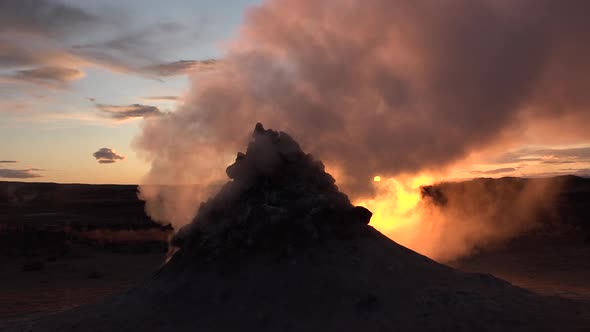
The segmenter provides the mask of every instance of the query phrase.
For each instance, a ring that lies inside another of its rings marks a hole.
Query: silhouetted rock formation
[[[238,153],[235,163],[227,168],[226,172],[230,179],[216,196],[202,204],[193,223],[181,229],[172,241],[174,245],[181,248],[182,253],[192,254],[205,251],[227,254],[227,250],[280,250],[303,245],[312,241],[318,241],[354,224],[368,224],[372,213],[363,207],[353,207],[347,196],[339,191],[332,176],[326,172],[323,163],[314,159],[310,154],[305,154],[297,143],[286,133],[267,130],[259,123],[254,130],[251,141],[245,154]]]

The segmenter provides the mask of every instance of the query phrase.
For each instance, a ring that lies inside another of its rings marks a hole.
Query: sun
[[[381,182],[381,177],[379,176],[375,176],[373,179],[374,182]]]

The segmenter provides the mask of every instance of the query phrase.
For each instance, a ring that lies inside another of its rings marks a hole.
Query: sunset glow
[[[379,183],[375,183],[375,196],[370,198],[356,200],[355,205],[361,205],[366,207],[374,213],[371,219],[371,225],[380,230],[386,232],[393,232],[397,229],[410,226],[415,221],[419,213],[418,206],[421,199],[420,190],[420,186],[432,184],[434,180],[431,176],[421,175],[412,178],[401,180],[390,178],[380,179]]]
[[[0,287],[0,329],[12,331],[350,331],[571,331],[590,325],[590,213],[590,0],[230,0],[0,0],[0,256],[5,256]]]

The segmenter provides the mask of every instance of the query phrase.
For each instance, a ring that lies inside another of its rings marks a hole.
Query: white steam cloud
[[[476,150],[519,136],[526,128],[562,117],[577,120],[556,128],[556,132],[580,133],[576,138],[588,138],[590,95],[586,92],[590,83],[590,36],[590,2],[583,0],[529,0],[507,1],[484,0],[416,1],[394,0],[270,0],[248,11],[243,27],[224,58],[223,66],[195,77],[190,94],[176,112],[145,120],[143,133],[134,143],[141,155],[151,162],[151,170],[144,180],[151,185],[162,184],[171,186],[141,186],[141,195],[147,202],[148,213],[157,219],[178,225],[189,222],[211,188],[224,178],[225,167],[246,142],[252,125],[259,121],[268,127],[287,131],[333,171],[340,186],[355,199],[373,195],[372,178],[377,174],[387,177],[440,169]]]

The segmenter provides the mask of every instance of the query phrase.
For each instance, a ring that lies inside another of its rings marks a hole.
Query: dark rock
[[[366,207],[359,206],[355,206],[352,210],[351,214],[353,219],[354,219],[364,224],[369,224],[370,220],[372,216],[372,212],[365,208]]]
[[[103,273],[97,270],[93,270],[95,271],[91,271],[87,274],[87,278],[90,279],[99,279],[103,277],[104,276]]]
[[[368,224],[372,213],[363,207],[354,207],[346,195],[340,192],[333,177],[325,171],[324,165],[309,154],[305,154],[297,143],[287,133],[264,129],[261,124],[257,124],[245,154],[238,153],[235,163],[229,166],[226,172],[231,181],[227,182],[218,194],[203,204],[192,224],[180,229],[171,243],[187,252],[216,252],[217,254],[243,250],[262,250],[272,252],[283,252],[312,243],[335,233],[332,229],[348,227],[352,224]]]
[[[355,308],[360,312],[374,312],[378,310],[380,306],[380,302],[378,297],[373,294],[369,294],[359,299],[355,305]]]
[[[21,271],[25,272],[40,271],[45,269],[45,265],[42,261],[36,260],[34,261],[28,261],[23,264],[21,268]]]

